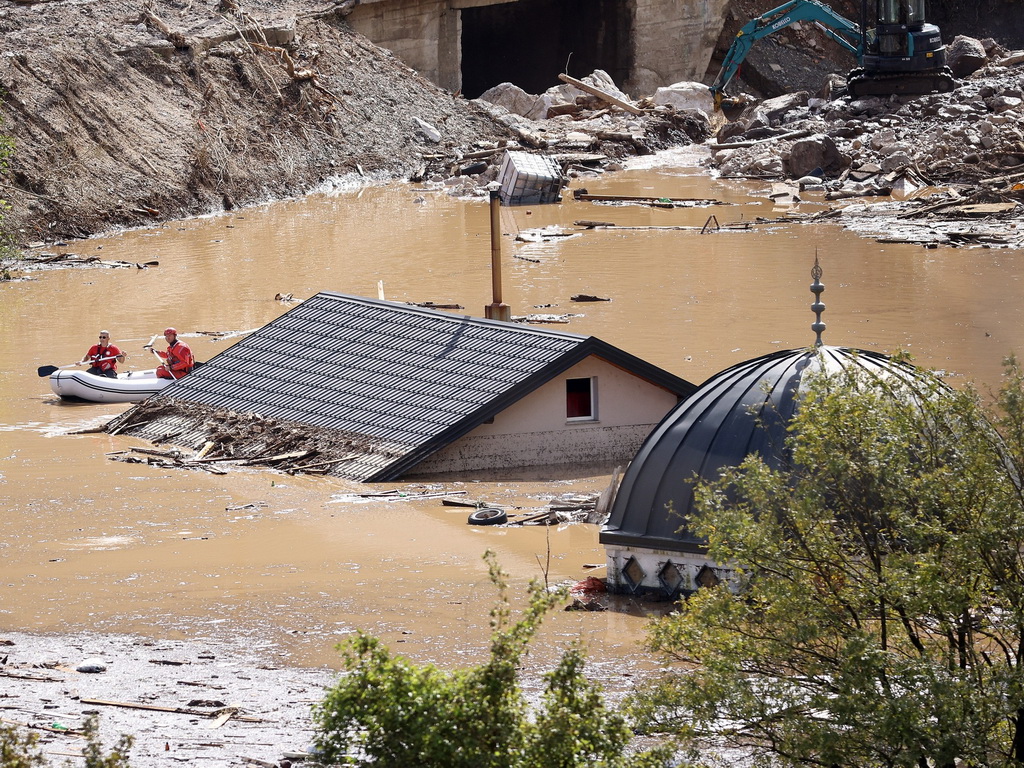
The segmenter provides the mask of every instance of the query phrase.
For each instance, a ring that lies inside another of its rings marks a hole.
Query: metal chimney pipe
[[[485,318],[508,322],[511,322],[511,310],[510,306],[502,302],[501,251],[500,226],[500,199],[498,190],[491,190],[490,195],[490,227],[491,249],[492,293],[492,304],[485,306]]]

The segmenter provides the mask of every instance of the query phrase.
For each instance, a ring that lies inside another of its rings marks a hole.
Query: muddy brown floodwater
[[[59,250],[160,266],[144,269],[77,268],[34,273],[30,280],[0,285],[3,341],[0,345],[0,501],[4,532],[0,544],[0,630],[45,633],[100,631],[251,647],[297,667],[336,664],[335,644],[359,627],[377,634],[412,658],[452,667],[481,658],[493,594],[481,555],[492,548],[518,588],[547,568],[550,582],[573,582],[602,571],[583,568],[604,560],[596,526],[500,528],[467,526],[465,510],[442,506],[437,499],[384,502],[357,498],[354,494],[391,488],[420,493],[422,485],[363,486],[333,479],[236,470],[225,476],[114,462],[105,455],[140,443],[119,436],[67,433],[108,420],[129,406],[65,404],[56,399],[35,369],[79,360],[103,327],[131,354],[127,368],[152,367],[142,348],[152,335],[173,324],[204,361],[233,342],[203,332],[243,333],[262,326],[288,309],[274,294],[307,298],[322,289],[376,297],[381,282],[386,299],[461,305],[477,316],[490,301],[489,213],[486,202],[461,200],[407,184],[318,193],[302,199],[75,243]],[[1024,252],[880,245],[830,224],[774,224],[749,231],[708,234],[673,227],[701,227],[712,213],[721,224],[783,214],[767,199],[768,185],[711,179],[684,153],[639,161],[627,171],[572,183],[593,193],[722,199],[730,206],[666,209],[576,202],[502,210],[505,298],[515,313],[580,313],[561,329],[599,337],[697,383],[742,359],[813,343],[810,274],[816,252],[824,270],[825,342],[890,352],[907,348],[921,365],[943,369],[955,383],[998,384],[1002,358],[1024,339],[1021,294]],[[561,613],[547,626],[543,649],[579,636],[608,683],[641,673],[650,662],[637,649],[646,621],[643,608],[625,605],[614,611]],[[450,481],[427,486],[495,503],[535,508],[559,493],[602,490],[607,473],[570,478],[526,474],[518,480]],[[620,225],[539,243],[513,242],[518,231],[594,219]],[[608,303],[572,303],[575,293],[609,297]]]

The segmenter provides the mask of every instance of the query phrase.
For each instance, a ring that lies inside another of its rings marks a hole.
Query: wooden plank
[[[210,712],[188,707],[173,707],[135,702],[125,702],[121,701],[83,698],[79,702],[86,704],[118,707],[170,713],[204,717],[211,717],[222,714],[223,710],[218,710]],[[239,720],[247,722],[264,722],[259,718],[242,715],[235,711],[232,716]]]
[[[600,194],[590,194],[583,190],[576,190],[573,195],[575,200],[586,201],[629,202],[639,202],[664,205],[683,203],[718,205],[725,204],[720,200],[700,198],[675,198],[647,196]]]
[[[60,678],[47,677],[43,676],[20,673],[16,672],[0,671],[0,677],[4,677],[24,680],[36,682],[63,682]]]
[[[468,507],[472,507],[474,508],[478,506],[478,502],[471,499],[459,499],[451,498],[452,494],[450,493],[445,495],[441,500],[442,506]],[[465,491],[461,491],[460,493],[465,493]]]
[[[564,74],[560,74],[559,79],[579,89],[596,96],[613,105],[617,106],[630,113],[636,115],[643,115],[644,112],[631,103],[625,102],[610,94],[600,89]]]
[[[214,721],[206,727],[211,730],[219,728],[225,724],[229,720],[238,713],[237,708],[228,708],[221,711]]]

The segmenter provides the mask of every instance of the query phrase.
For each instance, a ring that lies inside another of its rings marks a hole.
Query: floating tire
[[[504,510],[493,508],[481,508],[471,513],[468,518],[469,525],[497,525],[506,523],[508,520],[506,512]]]

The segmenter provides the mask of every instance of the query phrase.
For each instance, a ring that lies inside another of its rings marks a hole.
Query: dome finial
[[[823,271],[820,266],[816,248],[814,266],[812,267],[811,274],[814,282],[810,287],[811,292],[815,295],[815,301],[811,307],[816,316],[816,321],[812,324],[811,328],[816,334],[815,346],[822,346],[822,342],[821,335],[826,327],[825,323],[821,321],[821,315],[826,306],[820,301],[820,296],[824,289],[824,285],[819,281]]]

